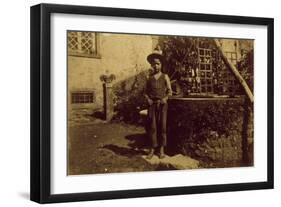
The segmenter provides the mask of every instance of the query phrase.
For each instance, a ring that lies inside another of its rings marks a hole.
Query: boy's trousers
[[[148,111],[148,134],[150,141],[151,147],[155,148],[156,147],[162,147],[166,146],[167,140],[166,130],[167,116],[167,111],[168,105],[167,103],[163,104],[159,103],[159,101],[158,101],[149,106]]]

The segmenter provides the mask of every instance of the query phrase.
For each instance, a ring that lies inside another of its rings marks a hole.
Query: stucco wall
[[[100,80],[100,76],[106,73],[115,75],[116,77],[115,83],[122,81],[131,77],[148,69],[149,65],[146,60],[147,55],[152,52],[153,47],[151,36],[141,35],[113,34],[109,33],[99,33],[100,54],[100,58],[93,58],[72,56],[68,56],[68,95],[69,99],[71,91],[84,90],[95,90],[96,100],[92,107],[93,108],[101,108],[103,103],[102,84]],[[71,110],[74,106],[69,102],[69,107]]]

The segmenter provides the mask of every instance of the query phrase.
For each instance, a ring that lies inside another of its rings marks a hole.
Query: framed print
[[[31,200],[41,203],[80,201],[217,192],[268,189],[273,188],[273,25],[273,19],[269,18],[218,15],[127,9],[46,4],[31,6]]]

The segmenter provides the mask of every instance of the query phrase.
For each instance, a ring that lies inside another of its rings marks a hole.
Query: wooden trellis
[[[174,38],[168,44],[171,49],[168,53],[173,53],[174,55],[173,59],[169,55],[169,60],[171,60],[172,66],[175,70],[170,71],[170,77],[172,81],[177,81],[180,85],[184,96],[196,94],[205,95],[211,95],[215,94],[222,95],[228,95],[232,96],[241,94],[241,88],[227,61],[230,61],[236,68],[238,60],[238,55],[236,51],[230,51],[226,54],[226,58],[225,60],[220,50],[223,48],[217,47],[213,40],[209,38],[189,38],[182,40]],[[176,48],[175,45],[180,45],[184,43],[186,44],[186,48],[184,51],[182,47]],[[175,59],[178,64],[173,65]]]
[[[212,94],[214,93],[213,82],[213,78],[212,59],[212,55],[211,49],[202,48],[198,48],[198,58],[199,70],[199,74],[197,74],[200,79],[200,93],[207,94]]]

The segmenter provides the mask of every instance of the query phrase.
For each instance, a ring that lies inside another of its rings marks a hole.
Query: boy
[[[172,93],[170,80],[168,76],[161,72],[164,58],[160,52],[155,52],[147,56],[147,60],[151,65],[152,69],[152,73],[148,78],[146,85],[145,96],[149,106],[148,111],[148,135],[150,139],[151,143],[151,147],[149,153],[146,158],[150,160],[153,156],[157,147],[159,147],[159,158],[161,159],[165,157],[164,148],[167,144],[166,125],[167,120],[168,98]]]

